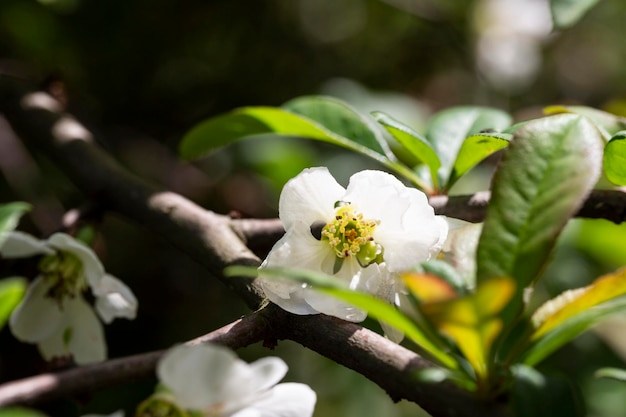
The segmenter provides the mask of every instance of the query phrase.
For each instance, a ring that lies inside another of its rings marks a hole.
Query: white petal
[[[252,396],[260,392],[264,392],[275,385],[284,377],[287,372],[288,368],[285,362],[281,359],[277,357],[266,357],[249,364],[248,369],[244,378],[240,378],[240,386],[234,390],[239,392],[239,398],[247,393]]]
[[[5,258],[18,258],[44,254],[53,254],[55,251],[48,247],[46,241],[39,240],[28,234],[17,231],[6,233],[6,239],[0,248],[0,254]]]
[[[32,343],[36,343],[48,337],[57,329],[61,322],[63,314],[57,302],[47,296],[50,286],[46,280],[39,276],[30,286],[24,298],[13,312],[10,318],[10,328],[14,336],[21,341]]]
[[[334,215],[334,205],[336,201],[340,200],[345,191],[336,181],[325,167],[304,169],[300,174],[289,181],[282,190],[279,201],[279,216],[285,229],[289,230],[296,221],[304,223],[307,228],[316,221],[330,221]]]
[[[157,371],[160,381],[172,391],[180,405],[186,408],[199,410],[205,409],[214,404],[228,402],[250,393],[238,391],[238,386],[249,374],[249,368],[246,363],[238,359],[236,355],[228,349],[217,345],[197,345],[191,346],[181,345],[170,350],[158,364]]]
[[[409,189],[392,175],[381,171],[366,170],[356,173],[351,177],[346,191],[345,200],[351,202],[357,211],[363,214],[365,219],[385,221],[385,227],[396,229],[401,227],[402,217],[409,205],[410,200],[407,194]]]
[[[93,292],[96,297],[96,301],[95,306],[96,310],[104,322],[108,324],[115,318],[122,317],[120,318],[135,319],[138,301],[128,286],[118,279],[110,275],[105,274],[99,284],[98,288],[94,288]]]
[[[391,270],[395,272],[407,269],[418,263],[426,260],[438,253],[447,235],[447,224],[441,219],[434,215],[434,211],[428,203],[426,195],[417,189],[406,187],[392,175],[378,171],[362,171],[352,176],[346,192],[345,199],[352,202],[356,210],[362,213],[365,218],[380,221],[374,232],[374,239],[383,246],[385,260]]]
[[[407,270],[419,263],[429,260],[438,254],[442,247],[447,236],[448,227],[444,219],[433,214],[429,215],[420,215],[417,210],[408,209],[404,219],[405,229],[391,229],[381,226],[374,231],[375,238],[384,248],[384,257],[390,271],[397,272]]]
[[[345,320],[355,322],[362,322],[367,316],[366,312],[356,307],[337,298],[317,291],[309,287],[305,292],[304,295],[306,302],[319,312]]]
[[[76,363],[80,365],[104,361],[107,356],[103,327],[91,307],[80,295],[64,302],[64,314],[62,323],[50,337],[40,342],[38,347],[43,357],[47,360],[63,355],[72,354]]]
[[[322,242],[318,241],[303,227],[293,227],[287,230],[286,235],[277,242],[268,255],[261,268],[268,267],[283,267],[304,269],[318,272],[322,272],[322,265],[326,264],[326,258],[334,255],[331,248]],[[315,314],[319,312],[309,306],[303,296],[304,285],[291,280],[283,280],[272,278],[263,278],[260,270],[260,282],[266,295],[270,300],[284,309],[295,314]]]
[[[453,265],[459,273],[464,279],[468,288],[473,288],[475,285],[476,257],[475,256],[479,239],[482,231],[482,223],[475,224],[456,219],[446,218],[446,220],[451,227],[443,247],[444,259]]]
[[[269,395],[264,396],[258,401],[243,410],[232,415],[231,417],[312,417],[316,400],[316,394],[311,388],[304,384],[294,383],[284,383],[276,386],[270,390]]]
[[[86,280],[90,287],[94,288],[98,287],[100,281],[105,273],[104,267],[94,252],[87,246],[85,244],[69,235],[62,233],[56,233],[49,238],[48,241],[49,245],[56,249],[70,252],[79,258],[83,264],[83,270]]]

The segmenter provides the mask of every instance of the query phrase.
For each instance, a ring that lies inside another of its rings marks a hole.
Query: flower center
[[[379,263],[382,262],[382,246],[376,243],[373,236],[373,233],[379,222],[375,220],[364,219],[362,213],[356,212],[350,203],[340,201],[335,204],[336,209],[334,221],[326,224],[322,227],[319,240],[326,242],[334,250],[337,260],[335,264],[334,273],[338,272],[344,260],[351,257],[355,257],[361,266],[365,267],[375,262]],[[314,232],[312,224],[311,231]]]
[[[87,284],[84,278],[82,261],[75,255],[68,252],[60,251],[54,254],[46,256],[40,261],[39,266],[40,271],[45,278],[50,284],[50,288],[48,292],[48,296],[60,302],[66,297],[73,297],[80,293],[86,289]]]

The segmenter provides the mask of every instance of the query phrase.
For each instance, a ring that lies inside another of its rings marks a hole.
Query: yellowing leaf
[[[438,302],[451,299],[456,298],[457,294],[453,287],[446,281],[432,274],[424,273],[410,272],[401,275],[406,287],[420,302],[429,303]]]
[[[475,371],[479,380],[488,374],[488,361],[491,345],[502,329],[503,324],[499,314],[509,301],[514,293],[515,283],[511,278],[501,277],[484,281],[477,289],[475,293],[467,296],[442,301],[426,302],[421,305],[422,312],[439,330],[452,338]]]
[[[533,322],[537,328],[530,339],[534,340],[543,336],[574,316],[600,304],[620,296],[626,294],[626,268],[620,270],[615,273],[606,275],[599,278],[590,285],[586,287],[574,290],[567,291],[554,299],[549,301],[539,308],[533,316]]]

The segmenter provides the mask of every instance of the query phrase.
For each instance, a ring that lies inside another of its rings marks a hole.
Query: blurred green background
[[[193,164],[178,160],[175,149],[184,132],[203,119],[244,105],[278,105],[295,96],[320,93],[340,97],[363,111],[382,110],[419,130],[432,113],[454,105],[473,104],[498,107],[523,120],[538,115],[544,104],[578,103],[624,113],[626,94],[626,39],[622,32],[626,3],[621,0],[603,0],[572,28],[553,32],[547,0],[178,0],[1,0],[0,5],[0,74],[28,79],[52,93],[100,137],[101,144],[128,169],[220,213],[234,212],[247,217],[275,217],[281,186],[305,167],[326,165],[343,184],[353,172],[366,168],[381,168],[372,161],[328,145],[298,140],[275,139],[262,142],[241,142]],[[99,225],[96,248],[108,271],[126,281],[140,300],[138,318],[131,322],[119,320],[106,328],[111,358],[164,348],[212,330],[248,313],[244,305],[196,264],[145,229],[141,229],[114,214],[107,214]],[[36,207],[22,222],[21,229],[43,237],[60,228],[63,213],[87,201],[44,156],[20,142],[0,116],[0,202],[26,200]],[[316,417],[419,416],[419,407],[407,403],[393,404],[383,391],[364,378],[290,342],[282,342],[273,353],[257,346],[238,352],[248,360],[271,354],[281,355],[291,367],[288,379],[308,383],[319,393]],[[556,353],[542,368],[571,377],[584,393],[590,416],[626,416],[626,388],[620,383],[592,378],[594,369],[601,366],[624,366],[626,343],[618,337],[625,334],[626,317],[619,317]],[[538,300],[572,287],[585,285],[598,275],[626,264],[626,228],[598,220],[577,221],[570,226],[537,294]],[[130,412],[155,386],[152,380],[95,393],[75,401],[44,404],[42,409],[52,416],[70,416],[90,412],[110,412],[122,407]],[[16,342],[5,327],[0,333],[0,382],[46,370],[34,347]],[[460,181],[452,192],[467,193],[488,188],[493,159]],[[0,262],[2,277],[17,272],[32,276],[32,263]]]

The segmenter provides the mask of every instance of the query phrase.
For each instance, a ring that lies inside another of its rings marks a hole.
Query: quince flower
[[[379,171],[369,170],[358,172],[352,176],[346,189],[340,186],[325,167],[306,169],[286,184],[279,199],[279,216],[287,233],[274,246],[260,268],[260,282],[268,299],[287,311],[297,314],[311,314],[322,313],[356,322],[364,320],[367,313],[346,303],[320,293],[310,286],[292,281],[263,278],[262,268],[277,267],[299,268],[331,275],[349,285],[352,289],[373,294],[391,303],[399,304],[399,293],[402,286],[396,278],[397,274],[437,255],[443,246],[449,227],[443,216],[436,216],[424,193],[404,185],[392,175]]]
[[[202,345],[183,345],[172,348],[160,361],[157,368],[157,375],[165,390],[159,391],[140,405],[136,415],[142,417],[169,416],[240,417],[312,417],[317,395],[307,385],[299,383],[285,383],[277,384],[287,372],[287,365],[278,357],[267,357],[249,364],[239,359],[230,349],[216,345],[204,344]]]
[[[77,365],[106,360],[106,347],[102,325],[91,307],[82,295],[89,288],[95,299],[95,310],[105,323],[110,323],[116,316],[134,320],[136,314],[137,300],[129,288],[122,282],[113,276],[106,274],[103,266],[93,251],[81,242],[66,234],[58,233],[45,240],[38,240],[27,234],[19,232],[10,232],[0,250],[0,254],[5,258],[16,258],[43,255],[39,263],[39,275],[31,284],[24,298],[11,315],[9,323],[12,332],[16,338],[24,342],[36,343],[42,356],[47,360],[57,356],[72,354]]]

